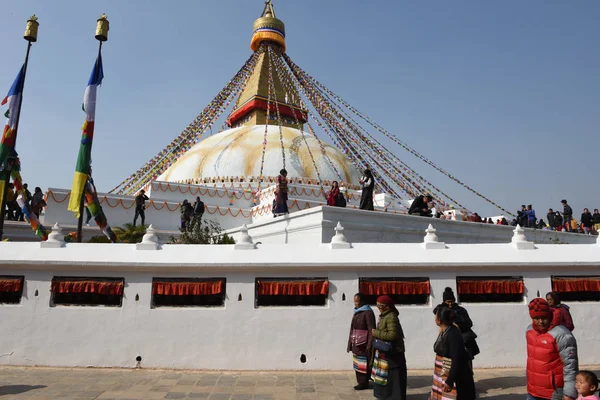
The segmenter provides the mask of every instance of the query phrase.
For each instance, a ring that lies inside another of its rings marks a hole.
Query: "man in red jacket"
[[[575,386],[576,374],[578,370],[578,361],[576,340],[570,331],[562,325],[556,325],[552,324],[553,314],[547,301],[541,298],[535,298],[529,304],[529,312],[533,322],[528,328],[526,333],[527,345],[527,389],[528,393],[527,400],[568,400],[577,398],[577,392]]]

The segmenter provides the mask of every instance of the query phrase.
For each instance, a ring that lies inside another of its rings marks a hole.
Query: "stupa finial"
[[[267,0],[260,18],[255,21],[254,24],[253,34],[250,47],[253,51],[257,50],[263,41],[267,41],[275,43],[281,46],[284,52],[286,51],[285,36],[285,25],[281,20],[277,19],[272,2],[271,0]]]

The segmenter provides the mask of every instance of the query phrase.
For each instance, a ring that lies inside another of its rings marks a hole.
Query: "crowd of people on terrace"
[[[531,323],[525,333],[527,348],[527,400],[600,400],[596,394],[599,388],[597,376],[591,371],[579,370],[577,342],[572,332],[575,328],[568,306],[561,303],[559,292],[549,292],[545,298],[534,298],[528,306]],[[403,329],[399,319],[399,312],[390,296],[384,295],[377,297],[376,304],[380,314],[377,322],[373,311],[360,292],[354,296],[354,309],[347,346],[347,351],[352,353],[357,383],[355,390],[369,390],[371,380],[375,399],[406,400],[407,372]],[[432,389],[429,400],[473,400],[477,397],[473,375],[472,361],[480,352],[473,329],[473,323],[466,309],[458,305],[453,290],[446,287],[442,297],[444,301],[433,309],[434,321],[440,331],[433,347],[435,357]]]
[[[24,206],[28,208],[39,218],[42,208],[46,206],[46,203],[44,199],[44,195],[40,187],[35,187],[33,195],[30,191],[27,183],[23,184],[23,193],[16,193],[15,188],[13,183],[9,181],[6,193],[6,204],[4,212],[4,216],[5,220],[18,221],[24,221],[25,215],[23,211]],[[21,202],[23,206],[18,205]]]

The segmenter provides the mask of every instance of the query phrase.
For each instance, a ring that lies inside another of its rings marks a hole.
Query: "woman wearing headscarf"
[[[376,399],[399,400],[406,400],[407,376],[407,371],[405,355],[404,336],[403,331],[398,316],[399,313],[394,304],[393,300],[388,296],[381,296],[377,298],[377,306],[380,312],[377,328],[372,330],[374,355],[372,371],[372,378],[374,382],[374,395]]]
[[[362,293],[357,293],[354,297],[354,305],[355,303],[354,313],[351,324],[350,333],[348,341],[347,351],[353,353],[353,364],[358,384],[353,388],[356,390],[363,390],[368,389],[369,385],[370,370],[372,365],[371,350],[373,338],[372,331],[376,326],[374,313],[369,305],[365,304]]]
[[[553,313],[552,323],[554,326],[558,325],[562,325],[571,331],[575,330],[573,322],[572,317],[569,310],[569,306],[561,303],[560,297],[557,292],[550,292],[546,294],[546,299]]]
[[[360,209],[367,210],[374,210],[373,198],[373,194],[375,183],[372,173],[369,169],[364,169],[364,175],[360,178],[359,182],[362,186],[362,190],[360,204]]]
[[[465,348],[460,330],[454,325],[455,319],[455,315],[453,311],[444,305],[438,305],[434,310],[436,325],[441,329],[433,348],[436,355],[431,396],[429,400],[444,400],[448,399],[465,400],[474,400],[476,397],[473,376],[471,369],[469,365],[470,357]]]

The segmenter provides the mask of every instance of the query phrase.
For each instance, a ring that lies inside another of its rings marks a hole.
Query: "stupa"
[[[103,197],[105,212],[114,226],[133,220],[133,197],[143,189],[151,197],[149,218],[156,229],[176,232],[180,223],[179,206],[186,199],[191,202],[200,196],[206,207],[205,217],[216,221],[225,229],[233,229],[272,216],[275,180],[281,169],[288,170],[288,205],[290,213],[327,204],[327,195],[333,181],[338,181],[347,201],[347,208],[357,208],[361,194],[359,180],[364,169],[370,169],[375,179],[374,210],[401,214],[406,212],[412,200],[419,195],[427,193],[433,196],[437,211],[443,211],[451,220],[470,213],[469,209],[415,170],[396,153],[403,150],[471,193],[499,208],[506,217],[512,214],[413,149],[358,110],[295,64],[287,53],[285,24],[276,16],[273,4],[268,0],[260,16],[254,23],[250,44],[252,53],[235,75],[194,120],[160,152]],[[58,205],[69,195],[68,191],[49,188],[47,216],[50,223],[66,221],[66,215]],[[222,122],[222,128],[213,134],[213,127]]]

